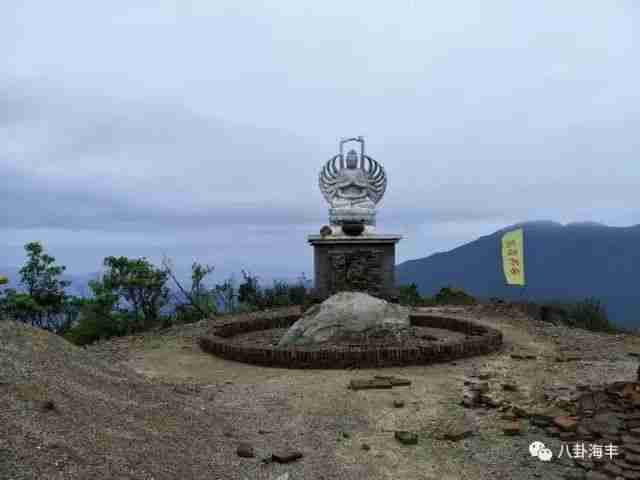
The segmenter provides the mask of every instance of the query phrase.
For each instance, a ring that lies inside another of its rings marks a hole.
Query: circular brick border
[[[300,307],[292,307],[269,311],[224,317],[224,323],[218,322],[204,335],[199,338],[199,344],[202,350],[225,359],[265,366],[291,368],[314,368],[325,369],[348,368],[371,368],[426,364],[451,361],[462,358],[489,353],[498,350],[502,344],[502,333],[498,330],[463,319],[434,315],[427,313],[415,312],[410,315],[412,325],[452,330],[470,336],[464,340],[424,346],[401,348],[373,348],[351,347],[336,349],[303,350],[292,347],[284,349],[266,346],[259,347],[236,345],[229,342],[229,338],[239,334],[252,331],[276,328],[285,328],[293,324],[302,314]]]

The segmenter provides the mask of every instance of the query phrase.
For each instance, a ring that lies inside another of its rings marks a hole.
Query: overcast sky
[[[0,196],[0,266],[22,265],[26,241],[39,240],[72,273],[97,271],[105,255],[146,256],[158,261],[164,253],[185,267],[194,260],[214,264],[222,276],[244,267],[266,278],[312,272],[312,255],[305,237],[327,222],[327,208],[317,186],[317,175],[324,161],[336,153],[339,137],[364,135],[369,153],[386,167],[390,184],[378,210],[378,231],[406,235],[398,247],[398,261],[448,250],[510,224],[524,220],[595,221],[620,226],[640,223],[640,37],[640,5],[632,1],[349,1],[111,1],[106,2],[3,0],[0,4]]]

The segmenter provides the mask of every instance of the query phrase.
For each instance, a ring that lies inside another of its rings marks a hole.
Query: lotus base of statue
[[[371,226],[375,226],[376,212],[374,208],[348,207],[341,208],[329,208],[329,220],[332,225],[339,225],[356,223],[360,223]]]

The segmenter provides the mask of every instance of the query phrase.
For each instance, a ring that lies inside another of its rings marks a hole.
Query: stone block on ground
[[[292,449],[284,448],[286,449],[281,449],[273,452],[271,457],[274,462],[281,463],[289,463],[299,459],[303,457],[303,454],[299,451]]]
[[[577,417],[564,415],[562,416],[558,416],[553,418],[553,424],[557,427],[562,431],[567,432],[575,431],[577,427],[578,422],[577,421]]]
[[[353,390],[374,389],[389,389],[393,388],[393,384],[387,379],[375,379],[353,379],[350,381],[349,388]]]
[[[418,438],[417,434],[413,432],[403,431],[396,431],[394,434],[395,439],[401,443],[405,445],[413,445],[418,443]]]
[[[507,435],[513,436],[514,435],[519,435],[521,432],[521,427],[520,422],[516,421],[512,421],[508,423],[503,427],[503,432]]]
[[[242,443],[240,444],[239,444],[236,451],[238,456],[244,458],[251,458],[255,457],[255,453],[254,449],[251,444],[246,443]]]

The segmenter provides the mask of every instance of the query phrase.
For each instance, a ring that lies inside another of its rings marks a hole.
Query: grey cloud
[[[326,1],[307,6],[297,2],[183,2],[177,8],[161,4],[141,6],[118,0],[99,6],[69,0],[49,4],[24,0],[0,5],[0,173],[2,177],[0,231],[11,245],[0,247],[0,253],[16,257],[15,245],[36,233],[73,257],[77,239],[102,238],[127,252],[142,253],[146,236],[165,249],[180,235],[181,243],[172,250],[187,259],[191,250],[231,262],[248,257],[270,269],[274,263],[301,265],[309,261],[304,236],[326,222],[326,207],[317,187],[317,172],[343,135],[365,135],[369,152],[387,168],[390,185],[378,214],[379,229],[407,234],[400,248],[402,258],[424,255],[471,239],[508,223],[529,219],[594,220],[615,224],[638,222],[640,97],[636,94],[640,76],[634,30],[639,11],[629,2],[488,2],[401,2],[393,4]],[[280,262],[268,258],[264,251],[287,260]]]

